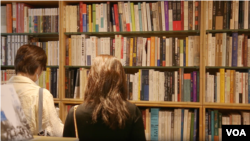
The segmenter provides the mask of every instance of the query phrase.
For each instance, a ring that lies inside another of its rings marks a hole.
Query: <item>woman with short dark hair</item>
[[[38,125],[37,120],[38,114],[38,110],[39,86],[35,83],[39,78],[43,70],[46,70],[47,57],[45,51],[41,48],[37,46],[33,45],[23,45],[18,49],[15,60],[14,64],[15,68],[16,76],[11,77],[7,84],[12,84],[14,87],[21,103],[23,110],[28,122],[31,131],[33,135],[37,135],[38,131]],[[56,112],[52,95],[47,89],[43,89],[43,107],[42,126],[43,130],[45,130],[52,136],[62,136],[63,130],[63,125]]]
[[[76,118],[76,122],[79,138],[81,140],[120,140],[118,141],[127,140],[135,140],[137,141],[146,140],[145,137],[144,127],[142,117],[140,110],[133,104],[127,101],[127,93],[126,78],[124,70],[119,60],[116,58],[109,55],[100,55],[95,58],[92,66],[88,75],[88,79],[85,92],[84,103],[78,106],[75,113]],[[74,122],[74,110],[75,109],[71,108],[68,114],[66,119],[65,124],[63,135],[65,137],[76,137]]]

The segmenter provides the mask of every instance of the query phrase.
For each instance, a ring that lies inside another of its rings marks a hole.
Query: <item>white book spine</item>
[[[148,4],[147,2],[146,7],[147,11],[146,9],[147,14],[146,19],[147,17],[147,23],[148,31],[152,31],[151,26],[152,22],[151,24],[151,18],[150,13],[149,2]]]
[[[97,44],[96,46],[96,41],[95,37],[89,37],[91,38],[91,42],[90,40],[92,48],[91,49],[91,65],[93,63],[96,53],[96,48]]]
[[[103,31],[106,32],[108,32],[107,23],[107,5],[108,4],[104,3],[104,27]]]
[[[245,104],[246,103],[245,98],[246,100],[246,93],[245,89],[246,89],[245,81],[246,77],[245,79],[245,73],[242,73],[242,103]]]
[[[157,71],[154,71],[153,74],[153,80],[151,81],[153,81],[152,85],[153,83],[153,88],[152,92],[154,92],[152,95],[152,101],[156,101],[156,95],[158,94],[156,90],[156,80],[157,76],[155,75],[157,75]]]
[[[234,12],[235,10],[234,16],[235,14],[234,21],[234,29],[238,29],[238,23],[239,19],[238,21],[239,17],[239,0],[236,0],[235,3],[235,7]]]
[[[215,49],[216,43],[215,45],[216,41],[216,37],[212,37],[212,51],[211,55],[212,53],[211,58],[212,58],[211,65],[214,66],[215,66],[215,53],[216,47]]]
[[[135,25],[136,31],[140,31],[139,27],[140,29],[139,25],[140,27],[139,22],[140,21],[136,21],[139,20],[138,7],[138,5],[134,5],[134,11],[135,21],[136,19]]]
[[[248,85],[249,81],[248,77],[249,79],[248,75],[250,74],[246,73],[245,74],[245,87],[246,85],[245,90],[246,95],[245,98],[245,103],[248,103],[248,98],[249,100],[248,94],[249,96],[248,91],[248,86],[249,84]]]
[[[127,51],[126,53],[127,48],[126,44],[127,46],[127,37],[123,37],[123,66],[126,66],[127,62],[126,63],[127,55]]]
[[[129,18],[128,7],[128,3],[124,3],[125,14],[126,20],[126,24],[130,24],[129,23]],[[127,26],[128,25],[126,25],[126,26]]]
[[[249,15],[248,10],[249,5],[248,7],[249,3],[249,2],[250,1],[246,0],[244,2],[244,29],[248,29],[248,24],[249,18],[248,20],[249,16],[247,15]]]
[[[173,29],[173,10],[171,10],[173,9],[169,10],[169,31],[172,31]]]
[[[210,79],[211,89],[211,102],[214,102],[214,77],[215,79],[214,75],[210,75]]]
[[[191,58],[194,58],[193,53],[194,44],[193,43],[193,36],[189,36],[188,39],[188,59],[189,57],[188,62],[188,66],[193,66],[193,59]]]
[[[232,14],[232,18],[230,20],[230,29],[235,29],[234,25],[235,23],[235,11],[236,5],[236,1],[232,1],[231,4],[232,2],[231,6]]]
[[[188,30],[188,1],[184,1],[184,30]]]
[[[226,66],[226,44],[227,34],[226,33],[222,33],[222,66]]]
[[[146,65],[147,61],[147,57],[146,50],[146,46],[147,38],[143,38],[142,51],[142,66],[148,66]]]
[[[216,97],[217,101],[215,102],[220,103],[220,74],[221,73],[217,72],[217,78],[216,76],[217,80],[217,99]]]
[[[154,72],[153,74],[154,70],[150,69],[149,72],[149,101],[152,101],[153,87],[153,76]]]
[[[143,2],[142,6],[143,4],[143,8],[144,7],[142,12],[143,12],[144,17],[143,22],[144,26],[144,30],[142,31],[150,31],[147,24],[147,15],[146,10],[147,12],[146,6],[146,2]]]
[[[86,42],[86,35],[82,34],[81,37],[82,38],[81,43],[81,64],[82,66],[86,66],[86,47],[87,49]]]
[[[236,75],[235,88],[236,88],[235,91],[235,103],[239,103],[239,85],[240,87],[239,82],[240,84],[239,72],[234,73],[236,74],[235,77]]]
[[[150,66],[150,53],[151,49],[150,48],[151,42],[150,37],[147,41],[147,66]]]
[[[242,47],[243,35],[239,35],[238,38],[238,46],[237,59],[237,66],[239,67],[243,66],[242,63]]]
[[[131,13],[132,15],[131,10],[131,6],[129,1],[128,4],[128,11],[129,21],[130,27],[130,31],[134,31],[132,29],[132,18]]]
[[[100,33],[99,17],[99,8],[100,4],[95,4],[96,10],[96,25],[98,28]]]
[[[172,50],[172,46],[173,38],[169,38],[169,66],[172,66],[172,54],[173,56]]]
[[[166,41],[166,45],[165,48],[166,46],[165,56],[166,60],[165,58],[166,61],[165,66],[170,66],[170,60],[166,58],[169,58],[170,51],[169,46],[169,38],[166,38],[165,43]]]
[[[162,30],[165,31],[166,31],[165,26],[165,10],[164,1],[161,1],[161,14],[162,18],[161,16],[162,20]]]

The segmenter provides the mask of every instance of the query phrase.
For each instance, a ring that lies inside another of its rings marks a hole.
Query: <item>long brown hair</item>
[[[129,117],[128,110],[126,106],[127,94],[126,79],[124,70],[119,60],[113,56],[107,55],[100,55],[95,58],[91,67],[90,71],[88,75],[88,79],[86,87],[85,96],[84,102],[88,105],[94,106],[92,117],[93,123],[97,122],[97,117],[101,117],[105,124],[109,126],[111,129],[122,128],[125,126],[125,122]]]

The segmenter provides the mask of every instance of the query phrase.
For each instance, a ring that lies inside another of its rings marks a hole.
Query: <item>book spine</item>
[[[166,31],[169,31],[169,12],[168,7],[169,9],[168,2],[169,1],[164,1],[165,9],[165,27]]]
[[[151,140],[158,140],[158,129],[159,123],[158,125],[159,119],[159,108],[151,108],[151,123],[150,121],[151,125]]]
[[[247,94],[248,98],[248,103],[250,103],[250,69],[248,69],[248,96]]]
[[[119,32],[120,31],[120,27],[119,24],[120,26],[119,19],[118,8],[117,4],[114,4],[114,14],[115,18],[114,16],[115,20],[116,32]]]
[[[192,72],[191,75],[191,80],[190,78],[191,82],[190,89],[191,89],[190,94],[190,101],[193,102],[194,102],[194,89],[193,91],[194,85],[194,72]]]
[[[233,36],[232,43],[232,59],[231,57],[232,61],[232,67],[237,67],[237,64],[238,60],[237,62],[238,54],[237,56],[238,48],[238,33],[232,33],[232,38]]]

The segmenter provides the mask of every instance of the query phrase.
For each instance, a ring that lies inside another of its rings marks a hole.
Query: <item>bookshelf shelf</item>
[[[2,65],[1,64],[1,68],[14,68],[14,66]],[[60,66],[45,66],[48,68],[58,68]]]
[[[59,33],[1,33],[1,36],[14,35],[25,35],[37,37],[59,37]]]
[[[250,67],[236,67],[222,66],[206,66],[206,69],[240,69],[238,70],[243,69],[250,69]]]
[[[178,31],[139,31],[123,32],[66,32],[63,34],[68,35],[79,35],[83,34],[88,35],[96,35],[94,36],[103,35],[107,36],[118,35],[138,35],[142,36],[145,35],[149,36],[154,35],[170,35],[168,34],[172,35],[170,36],[177,35],[179,36],[180,34],[189,35],[199,35],[200,31],[198,30],[182,30]]]
[[[250,29],[232,29],[234,30],[228,29],[225,29],[221,30],[206,30],[206,33],[232,33],[236,32],[239,33],[243,33],[250,34]]]
[[[209,108],[213,109],[211,108],[218,109],[237,109],[246,110],[250,110],[250,104],[246,104],[234,103],[204,103],[203,106],[205,108]]]
[[[181,68],[186,69],[199,69],[199,66],[189,67],[188,65],[187,67],[181,66],[168,66],[170,67],[166,66],[162,67],[163,66],[123,66],[124,69],[177,69]],[[83,68],[90,69],[90,66],[65,66],[65,68]]]
[[[200,102],[169,102],[161,101],[163,102],[155,101],[131,101],[129,102],[133,103],[138,106],[143,107],[176,107],[180,108],[178,107],[187,108],[200,108],[201,104]]]

